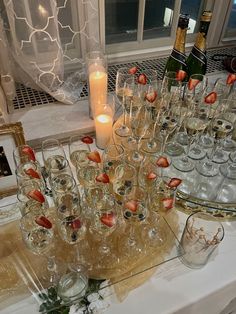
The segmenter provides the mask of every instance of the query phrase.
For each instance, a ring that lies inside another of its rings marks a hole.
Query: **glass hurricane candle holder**
[[[87,54],[86,59],[87,70],[89,90],[89,105],[90,117],[93,119],[97,114],[102,105],[106,103],[107,95],[107,83],[108,79],[107,70],[107,62],[106,58],[101,51],[92,51]]]

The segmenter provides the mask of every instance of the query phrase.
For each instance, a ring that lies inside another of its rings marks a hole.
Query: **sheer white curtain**
[[[86,76],[84,72],[84,58],[87,51],[92,50],[99,49],[100,45],[99,40],[99,31],[98,0],[3,0],[1,11],[0,28],[0,65],[1,85],[7,99],[11,99],[15,96],[14,89],[14,82],[20,82],[31,87],[44,90],[61,102],[68,104],[72,104],[79,100],[81,88],[85,82]]]

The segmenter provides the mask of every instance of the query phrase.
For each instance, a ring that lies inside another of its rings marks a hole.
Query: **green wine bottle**
[[[180,14],[178,22],[178,25],[176,33],[176,37],[173,49],[167,61],[164,73],[171,71],[176,72],[176,76],[180,81],[184,80],[187,76],[187,67],[186,63],[185,46],[186,33],[187,31],[189,20],[189,15],[185,14]]]
[[[203,76],[206,72],[207,63],[206,54],[206,39],[212,15],[212,12],[208,11],[204,11],[201,17],[199,31],[196,38],[196,41],[193,47],[191,52],[188,57],[186,62],[187,64],[188,73],[188,77],[189,77],[193,74],[203,74]]]

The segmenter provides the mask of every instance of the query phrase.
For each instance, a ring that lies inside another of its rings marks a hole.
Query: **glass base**
[[[236,151],[234,152],[229,155],[229,159],[232,163],[236,163]]]
[[[146,153],[157,153],[155,152],[160,151],[161,147],[161,143],[158,141],[154,139],[150,141],[144,141],[144,142],[141,147],[141,150],[145,152]]]
[[[199,146],[194,146],[192,147],[191,147],[189,151],[188,156],[189,157],[192,159],[196,160],[200,160],[204,158],[206,155],[206,151],[205,151]]]
[[[202,175],[206,177],[211,177],[216,176],[219,172],[219,165],[216,164],[210,161],[204,161],[206,162],[199,161],[196,166],[196,170]]]
[[[143,161],[145,157],[142,153],[137,151],[133,151],[133,153],[132,151],[128,158],[129,162],[133,163],[131,162],[139,163]]]
[[[182,132],[181,132],[179,133],[178,133],[175,139],[180,145],[187,146],[189,142],[188,135],[186,133]]]
[[[128,137],[126,136],[130,135],[130,130],[127,126],[123,125],[115,129],[115,133],[117,136],[124,137]]]
[[[222,150],[217,150],[214,154],[212,158],[212,161],[215,163],[222,164],[228,161],[229,157],[229,154],[226,152]],[[209,153],[208,156],[209,158]]]
[[[222,147],[224,151],[226,151],[231,152],[236,151],[236,142],[233,140],[229,138],[230,139],[225,139],[222,144]]]
[[[179,156],[183,154],[184,152],[184,148],[179,144],[175,142],[171,142],[167,144],[165,148],[165,152],[169,155],[172,156],[176,157],[174,156]]]
[[[193,161],[185,155],[185,156],[182,157],[174,160],[173,162],[173,166],[178,170],[184,172],[189,172],[193,170],[195,166]]]
[[[201,146],[205,148],[212,148],[214,145],[214,139],[211,137],[207,135],[202,135],[199,140],[200,147]]]

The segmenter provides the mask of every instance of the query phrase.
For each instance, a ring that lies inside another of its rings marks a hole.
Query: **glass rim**
[[[185,226],[183,232],[184,232],[185,228],[189,234],[190,233],[189,226],[189,222],[192,217],[196,215],[199,215],[198,219],[199,218],[206,221],[214,222],[218,223],[220,228],[221,228],[221,232],[222,234],[220,238],[219,239],[220,243],[222,241],[225,235],[225,231],[222,223],[215,217],[207,213],[200,211],[196,211],[189,215],[186,221]],[[205,217],[209,219],[205,219],[202,217]],[[218,242],[217,244],[219,244]]]
[[[76,188],[77,184],[76,185],[76,181],[72,175],[65,173],[60,173],[51,179],[52,183],[51,189],[56,193],[60,194],[64,193],[63,194],[67,192],[71,191]],[[61,192],[55,189],[54,183],[55,179],[56,179],[61,176],[63,177],[61,178],[65,178],[66,176],[67,180],[69,178],[73,184],[72,184],[70,188],[62,191]]]

